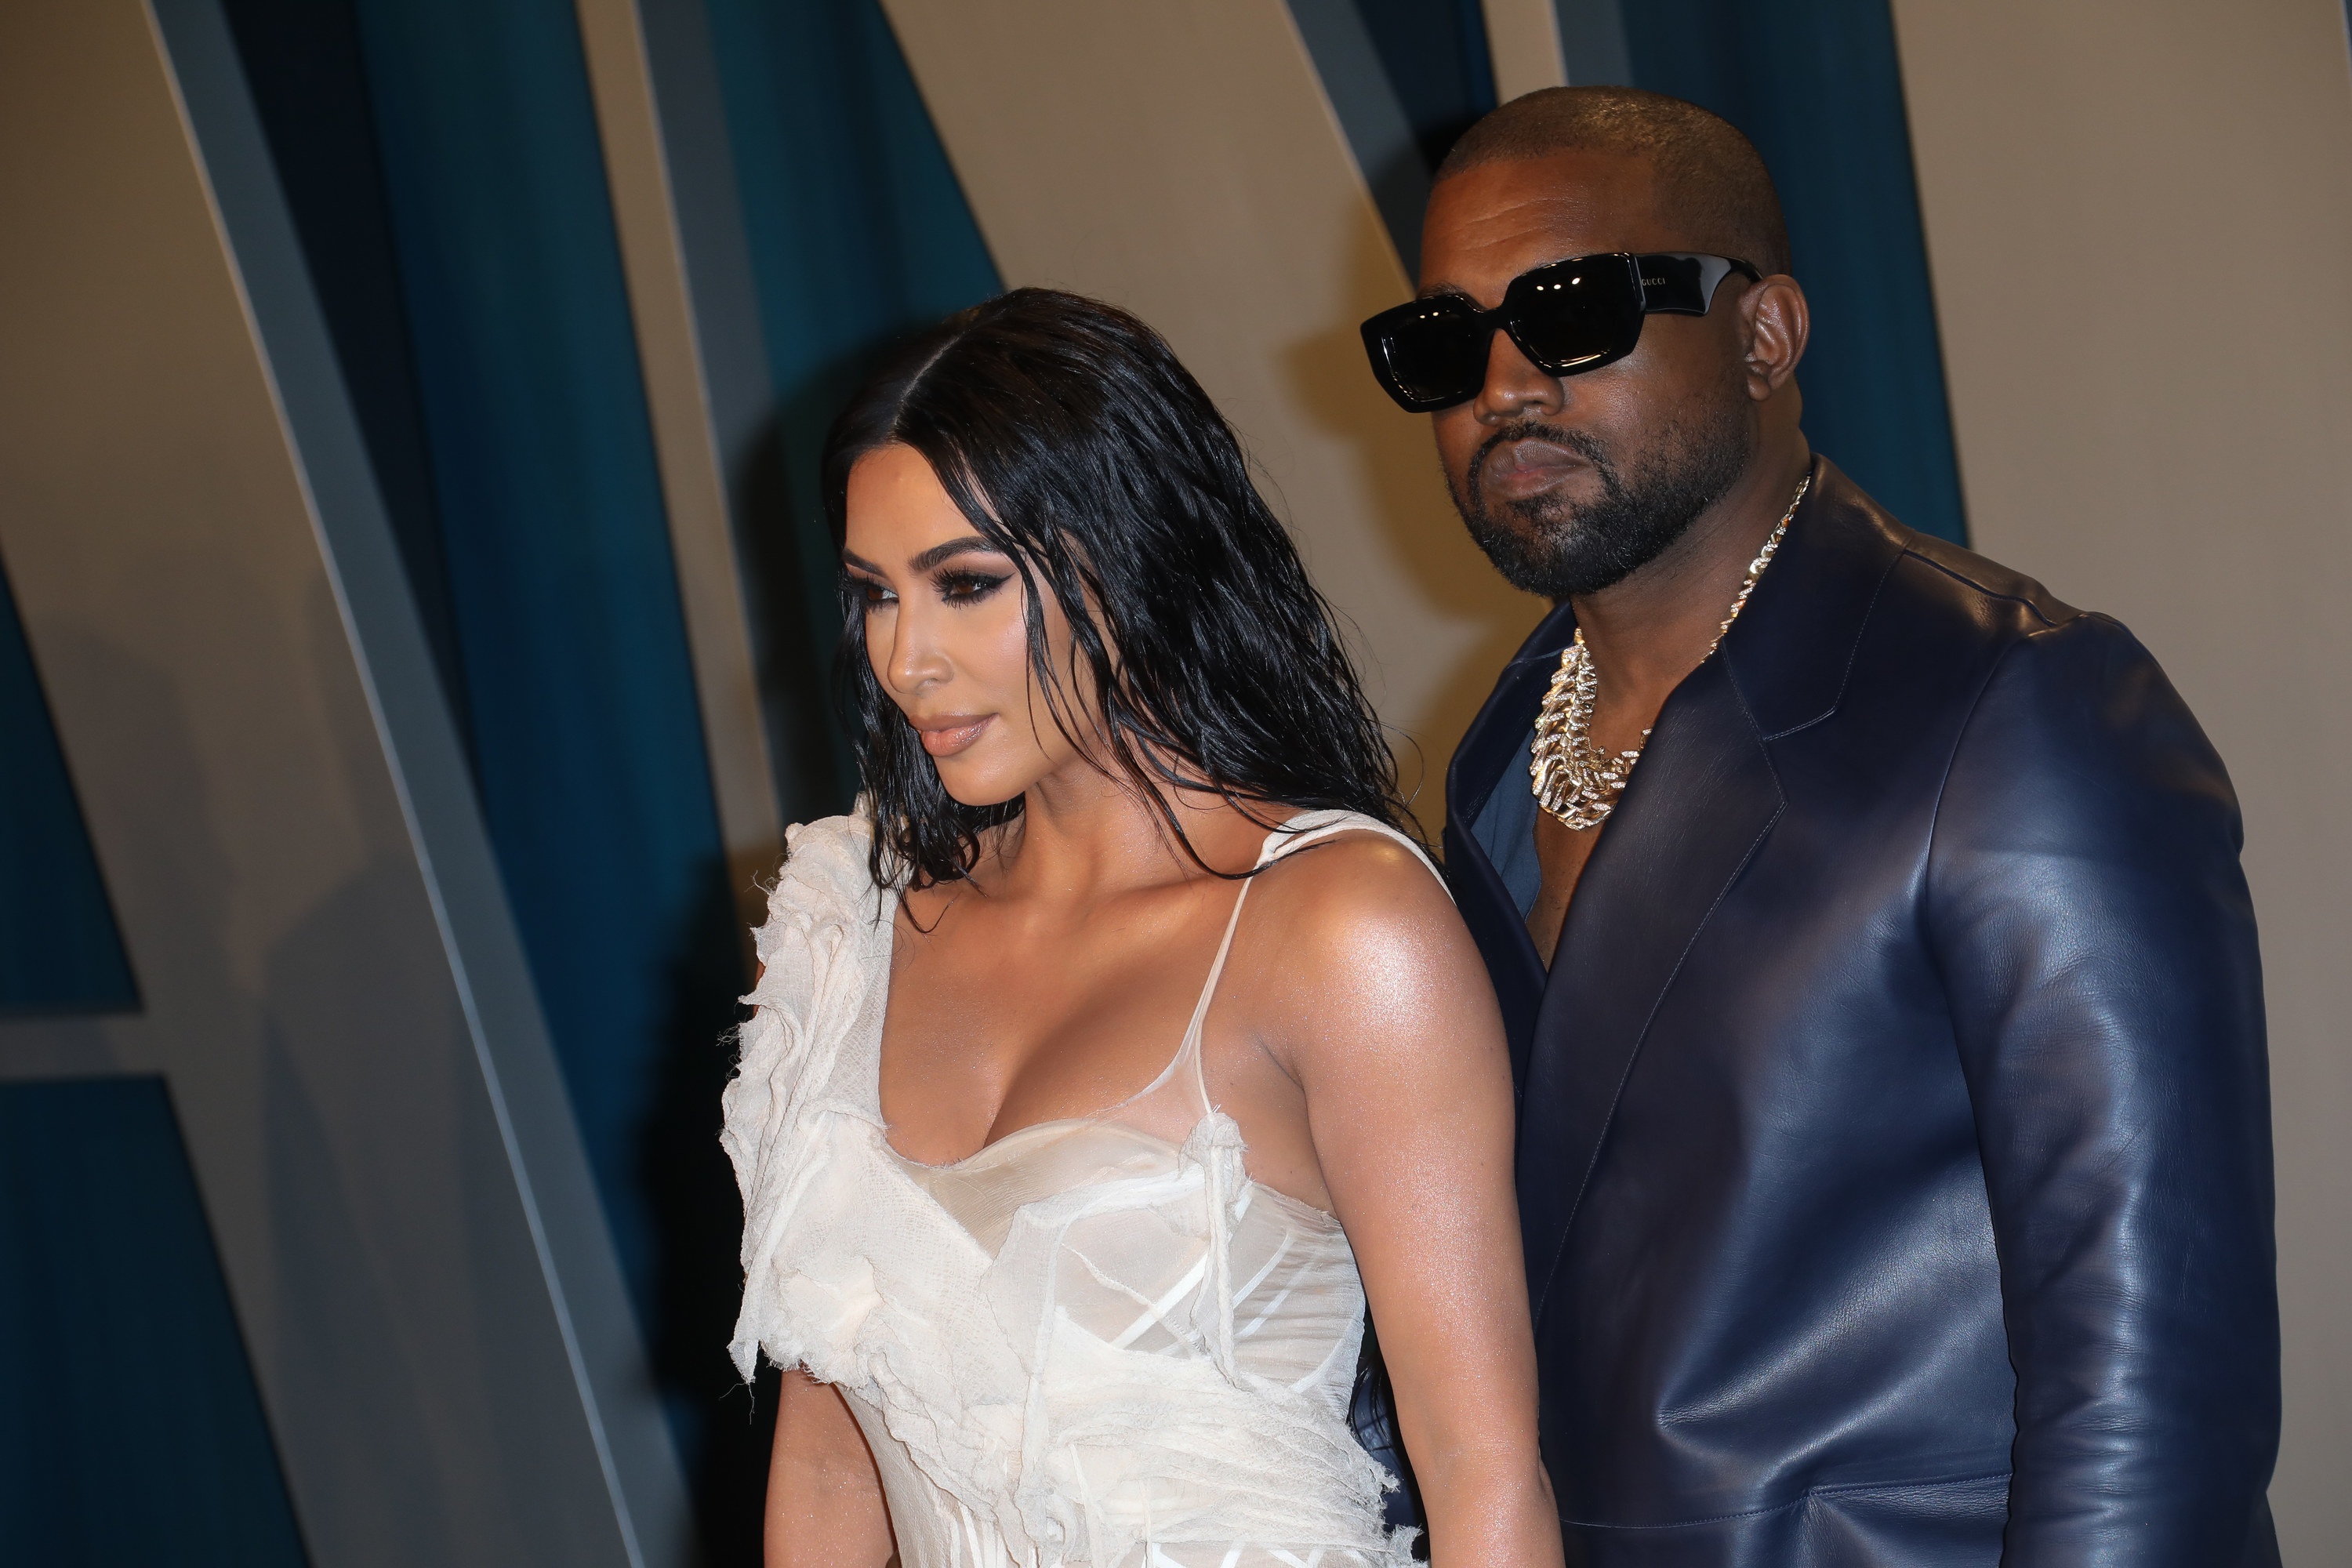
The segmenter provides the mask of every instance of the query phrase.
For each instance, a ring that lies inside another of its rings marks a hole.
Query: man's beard
[[[1753,453],[1753,436],[1743,409],[1727,408],[1703,428],[1678,422],[1663,430],[1651,460],[1626,473],[1615,460],[1610,447],[1591,434],[1533,421],[1515,421],[1497,429],[1481,445],[1467,471],[1466,495],[1456,491],[1455,502],[1472,535],[1495,566],[1515,587],[1558,601],[1603,591],[1659,557],[1737,482]],[[1535,438],[1574,452],[1590,464],[1602,489],[1599,498],[1573,504],[1550,492],[1502,503],[1507,515],[1499,518],[1487,507],[1482,478],[1486,460],[1502,444]]]

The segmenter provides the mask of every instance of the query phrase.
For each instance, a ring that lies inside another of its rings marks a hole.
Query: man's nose
[[[1560,380],[1541,371],[1527,358],[1507,332],[1498,329],[1491,335],[1485,380],[1474,401],[1474,412],[1481,423],[1495,424],[1559,414],[1565,398]]]

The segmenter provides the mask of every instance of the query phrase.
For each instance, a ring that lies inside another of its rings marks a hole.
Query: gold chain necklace
[[[1530,770],[1533,791],[1539,806],[1573,831],[1596,827],[1611,815],[1643,751],[1640,747],[1611,755],[1601,751],[1591,739],[1591,725],[1598,693],[1598,678],[1580,627],[1562,656],[1538,717]],[[1748,570],[1745,580],[1701,662],[1713,656],[1748,601],[1764,570],[1772,560],[1810,484],[1810,471],[1799,484],[1786,511]],[[1646,728],[1642,733],[1644,745],[1652,731]]]

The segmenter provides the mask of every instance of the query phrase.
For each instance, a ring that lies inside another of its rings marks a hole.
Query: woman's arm
[[[782,1373],[764,1521],[765,1568],[882,1568],[895,1562],[894,1540],[876,1467],[862,1433],[837,1391],[794,1368]]]
[[[1269,1044],[1305,1092],[1310,1134],[1325,1184],[1355,1251],[1394,1388],[1400,1428],[1423,1492],[1434,1568],[1556,1568],[1563,1557],[1558,1516],[1538,1447],[1536,1367],[1513,1176],[1514,1101],[1501,1016],[1475,944],[1439,883],[1402,848],[1377,840],[1342,840],[1313,876],[1292,884],[1284,920],[1259,929],[1288,931],[1307,946],[1270,1013]]]

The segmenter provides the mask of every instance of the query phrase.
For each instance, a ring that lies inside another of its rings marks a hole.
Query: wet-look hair
[[[1493,162],[1533,160],[1565,152],[1595,153],[1648,162],[1656,216],[1692,248],[1740,258],[1769,275],[1790,270],[1790,246],[1780,205],[1766,164],[1749,140],[1729,122],[1687,100],[1638,89],[1598,86],[1542,89],[1507,102],[1475,123],[1454,144],[1435,173],[1438,183]]]
[[[851,399],[830,429],[822,463],[824,499],[836,547],[845,540],[848,474],[860,457],[894,442],[919,453],[975,531],[1011,559],[1024,585],[1028,657],[1054,724],[1108,773],[1148,802],[1194,863],[1200,858],[1155,783],[1213,792],[1261,821],[1268,805],[1350,809],[1412,831],[1397,788],[1395,762],[1321,596],[1309,582],[1291,539],[1259,495],[1234,431],[1162,338],[1127,310],[1066,292],[1023,288],[959,313],[903,344]],[[861,592],[845,573],[836,687],[875,823],[874,875],[885,885],[919,887],[961,879],[975,864],[983,832],[1019,816],[1022,800],[969,807],[948,794],[913,728],[879,683],[866,651]],[[1053,662],[1040,606],[1047,595],[1061,607],[1094,705]]]

